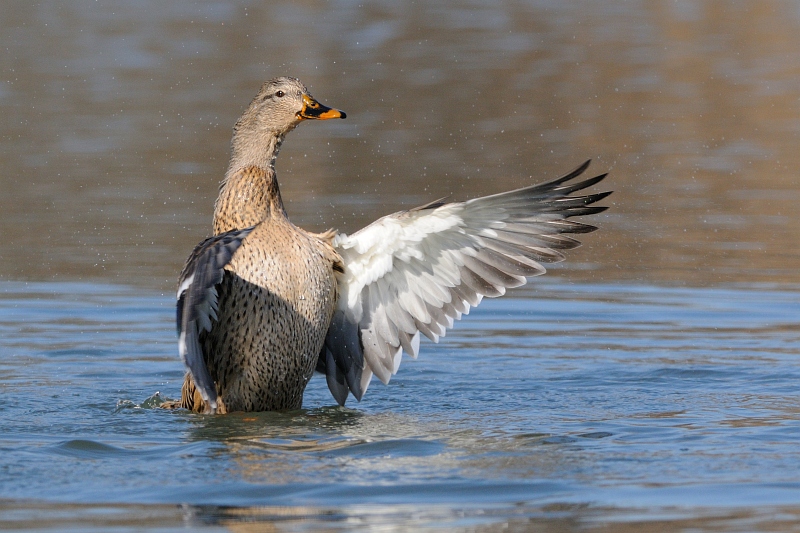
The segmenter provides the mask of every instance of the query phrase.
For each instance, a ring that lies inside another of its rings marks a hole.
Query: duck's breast
[[[227,411],[251,411],[293,409],[301,407],[303,391],[312,374],[329,325],[337,297],[332,258],[328,246],[319,239],[289,224],[261,224],[248,236],[230,263],[219,291],[218,320],[204,344],[206,358]]]

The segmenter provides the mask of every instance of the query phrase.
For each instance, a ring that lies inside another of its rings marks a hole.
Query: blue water
[[[800,98],[800,11],[796,2],[487,1],[311,2],[220,0],[68,1],[4,2],[0,24],[0,336],[0,531],[173,531],[177,530],[372,531],[783,531],[800,529],[800,225]],[[303,125],[287,139],[277,164],[281,188],[292,222],[310,231],[355,231],[383,215],[443,197],[461,200],[552,179],[592,157],[591,172],[608,172],[609,210],[586,220],[598,227],[560,268],[499,300],[487,300],[437,345],[424,342],[419,360],[406,360],[389,386],[373,383],[363,401],[336,408],[323,379],[312,379],[303,411],[211,417],[157,409],[159,402],[177,396],[183,376],[173,326],[174,281],[190,249],[210,232],[211,212],[228,159],[231,128],[262,82],[276,75],[299,76],[322,102],[347,111],[348,120]]]
[[[158,516],[158,528],[203,527],[263,521],[291,530],[323,525],[346,531],[401,522],[420,528],[524,527],[536,518],[571,524],[605,520],[657,520],[669,508],[674,526],[699,520],[700,527],[774,523],[776,515],[797,517],[800,512],[800,403],[797,398],[800,379],[800,288],[789,286],[684,288],[626,285],[567,284],[555,278],[481,304],[438,344],[424,343],[419,360],[406,359],[388,387],[374,382],[362,401],[336,407],[321,376],[311,380],[302,411],[211,416],[157,409],[160,400],[177,397],[184,372],[176,354],[172,295],[121,286],[74,283],[1,283],[0,293],[0,529],[65,526],[75,521],[85,527],[124,529],[150,515]]]

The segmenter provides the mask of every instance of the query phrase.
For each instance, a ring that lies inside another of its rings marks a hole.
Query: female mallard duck
[[[180,355],[188,368],[179,405],[199,412],[265,411],[301,408],[303,392],[314,370],[325,374],[332,395],[342,406],[350,392],[360,401],[374,373],[385,384],[398,369],[403,351],[416,358],[421,333],[435,341],[484,297],[502,296],[507,288],[523,285],[527,277],[545,273],[541,263],[564,260],[561,250],[575,248],[579,242],[562,234],[591,232],[595,227],[566,219],[601,212],[606,208],[591,205],[611,193],[568,196],[601,181],[606,174],[573,183],[588,167],[588,161],[569,174],[551,182],[463,202],[438,202],[386,216],[350,236],[332,231],[314,235],[295,226],[288,219],[280,195],[274,164],[284,137],[303,120],[345,118],[345,113],[319,104],[298,79],[283,77],[266,82],[234,127],[230,163],[215,206],[212,237],[199,244],[190,255],[179,279],[177,314]]]

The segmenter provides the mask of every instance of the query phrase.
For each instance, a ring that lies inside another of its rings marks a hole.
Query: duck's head
[[[238,122],[236,129],[238,133],[244,130],[261,135],[270,133],[281,136],[293,129],[302,121],[307,119],[322,120],[347,117],[344,112],[327,107],[321,104],[310,95],[308,90],[299,79],[288,77],[278,77],[264,83],[260,90]]]

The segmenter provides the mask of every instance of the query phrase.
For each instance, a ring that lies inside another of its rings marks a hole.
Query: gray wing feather
[[[332,318],[321,353],[315,370],[325,374],[330,391],[340,405],[344,405],[349,390],[360,401],[364,391],[361,385],[361,380],[364,367],[364,361],[362,340],[356,323],[349,321],[341,310],[336,310]]]
[[[179,353],[192,376],[193,381],[212,412],[217,409],[217,397],[216,388],[207,368],[200,344],[200,333],[212,329],[212,320],[217,320],[217,286],[223,279],[224,267],[228,264],[245,237],[252,231],[253,227],[242,230],[233,230],[207,239],[196,246],[187,261],[180,275],[177,299],[177,326],[179,338]]]

